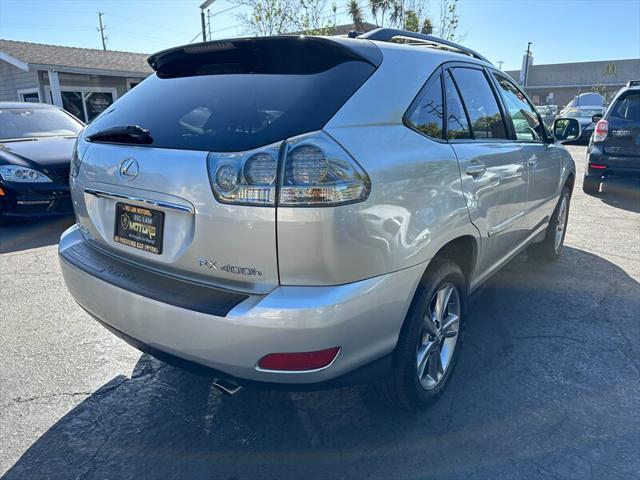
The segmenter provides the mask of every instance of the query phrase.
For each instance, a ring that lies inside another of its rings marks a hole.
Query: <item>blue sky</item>
[[[632,58],[640,58],[640,0],[460,0],[458,9],[460,16],[459,32],[464,35],[463,43],[482,53],[494,62],[504,61],[503,69],[518,69],[528,41],[532,42],[535,64]],[[98,23],[97,12],[102,10],[107,28],[109,49],[149,53],[168,47],[190,42],[200,30],[199,5],[202,0],[0,0],[0,38],[90,48],[101,48],[100,38],[96,28]],[[235,5],[226,0],[216,0],[212,7],[212,29],[214,38],[241,35],[243,31],[238,15],[243,7],[227,10]],[[437,18],[440,0],[429,0],[430,16]],[[337,13],[345,12],[347,0],[337,0]],[[344,13],[337,18],[338,23],[349,23],[348,17]],[[366,6],[366,0],[361,0],[361,5]]]

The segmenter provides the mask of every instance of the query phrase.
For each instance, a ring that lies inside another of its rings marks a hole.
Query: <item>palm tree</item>
[[[391,10],[396,0],[369,0],[369,6],[377,25],[384,26],[385,19],[387,11]],[[381,13],[380,22],[378,22],[378,13]]]
[[[363,13],[357,0],[351,0],[348,4],[348,14],[352,19],[354,26],[355,30],[362,31],[364,28],[364,18]]]

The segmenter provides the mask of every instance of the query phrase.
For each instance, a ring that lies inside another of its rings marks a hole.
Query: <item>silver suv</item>
[[[467,296],[525,247],[535,258],[554,259],[561,253],[575,173],[571,155],[551,137],[525,93],[508,77],[475,52],[437,38],[382,28],[355,39],[291,36],[223,40],[169,49],[148,58],[155,73],[101,114],[78,139],[72,163],[72,196],[78,223],[62,235],[59,252],[63,275],[71,294],[90,315],[130,344],[164,361],[212,375],[218,388],[232,393],[242,386],[311,390],[374,380],[399,407],[420,409],[440,397],[460,353]],[[566,122],[560,132],[580,132]]]

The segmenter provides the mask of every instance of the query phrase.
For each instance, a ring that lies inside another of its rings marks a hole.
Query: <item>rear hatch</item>
[[[608,156],[607,163],[612,166],[629,167],[635,166],[640,168],[640,90],[632,90],[620,96],[612,106],[607,116],[608,124],[608,134],[604,142],[604,154]]]
[[[168,50],[150,57],[149,62],[156,72],[109,108],[88,126],[78,144],[79,170],[72,182],[72,192],[79,224],[94,245],[114,255],[147,268],[192,280],[254,293],[266,293],[278,284],[278,277],[275,205],[248,204],[229,197],[223,202],[212,191],[208,158],[224,158],[230,162],[264,153],[278,161],[282,143],[287,138],[321,129],[373,72],[380,61],[378,48],[366,41],[332,40],[315,37],[268,37],[211,42]],[[263,179],[265,162],[257,161],[252,176]]]

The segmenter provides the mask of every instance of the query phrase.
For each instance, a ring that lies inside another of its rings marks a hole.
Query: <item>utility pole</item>
[[[103,26],[102,17],[105,14],[102,12],[98,12],[99,20],[99,26],[96,30],[100,32],[102,42],[103,50],[106,51],[106,42],[107,38],[104,33],[104,32],[107,27],[108,26],[104,25]]]
[[[208,37],[210,41],[212,39],[211,26],[211,17],[212,17],[210,9],[207,9],[207,23]]]
[[[206,27],[205,14],[205,9],[206,9],[212,4],[214,0],[205,0],[200,6],[200,10],[201,10],[200,14],[201,20],[202,35],[203,43],[207,41]]]
[[[502,66],[504,62],[505,61],[499,60],[501,61],[497,61],[498,66],[500,70],[502,70]]]
[[[530,48],[532,44],[532,42],[528,42],[527,50],[526,55],[525,68],[523,86],[526,87],[528,78],[529,67],[530,59]]]

